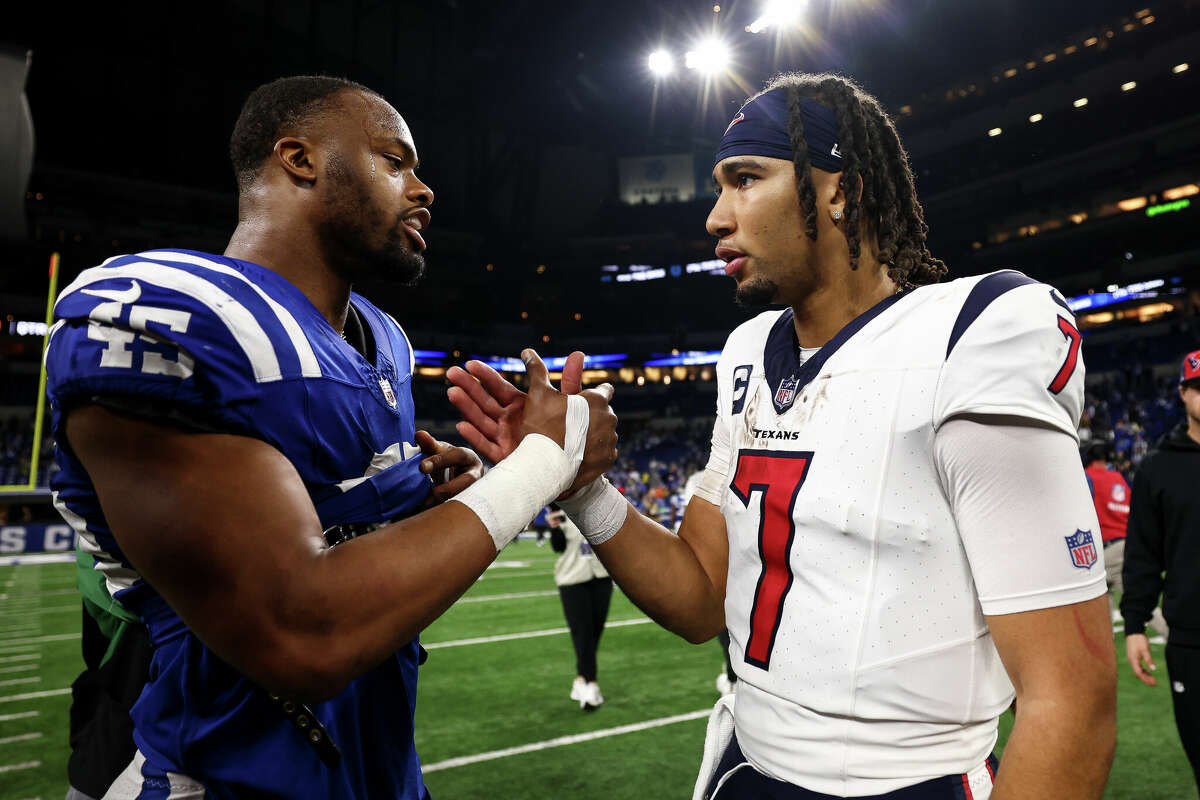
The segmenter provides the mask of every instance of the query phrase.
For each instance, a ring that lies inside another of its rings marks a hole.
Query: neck
[[[792,304],[795,328],[800,346],[807,348],[823,346],[848,323],[881,301],[896,293],[897,286],[880,263],[861,258],[858,270],[850,270],[848,263],[836,268],[845,279],[829,280]]]
[[[1200,419],[1195,418],[1188,416],[1188,422],[1187,433],[1190,438],[1198,444],[1200,444]]]
[[[241,215],[224,255],[252,262],[274,271],[302,291],[339,334],[343,331],[347,315],[351,285],[328,266],[315,232],[309,224],[299,224],[285,215],[263,214]]]

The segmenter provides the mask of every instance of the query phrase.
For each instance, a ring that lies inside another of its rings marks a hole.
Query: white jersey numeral
[[[88,339],[105,342],[106,346],[101,350],[100,367],[133,368],[133,352],[129,347],[137,340],[169,348],[169,352],[142,349],[141,373],[169,375],[184,379],[194,373],[194,359],[161,339],[140,331],[149,331],[148,323],[153,322],[164,326],[174,333],[185,333],[192,317],[191,312],[150,306],[135,305],[130,308],[129,329],[116,327],[113,323],[120,315],[125,304],[116,300],[98,304],[90,313]]]

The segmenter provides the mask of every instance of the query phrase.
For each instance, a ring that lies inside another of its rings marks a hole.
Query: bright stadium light
[[[1088,104],[1088,98],[1082,97],[1077,99],[1073,103],[1074,108],[1082,108]]]
[[[996,127],[988,130],[988,137],[995,137],[1001,135],[1002,131],[1001,127]]]
[[[730,59],[728,47],[716,37],[711,37],[698,43],[694,50],[688,51],[685,55],[685,66],[689,69],[693,69],[705,75],[713,75],[722,71],[728,66]]]
[[[804,9],[807,4],[807,0],[768,0],[763,12],[747,29],[751,33],[757,34],[770,27],[781,29],[798,24]]]
[[[1129,82],[1122,83],[1120,88],[1123,92],[1127,92],[1135,89],[1137,85],[1136,81],[1127,81]]]
[[[1029,116],[1028,121],[1031,123],[1035,123],[1040,122],[1043,118],[1043,113],[1036,113]]]
[[[1172,69],[1172,74],[1179,74],[1184,72],[1188,70],[1189,64],[1185,62],[1175,65]]]
[[[674,71],[674,60],[670,52],[663,49],[658,49],[649,54],[648,59],[648,65],[650,72],[656,76],[661,77],[669,75]]]

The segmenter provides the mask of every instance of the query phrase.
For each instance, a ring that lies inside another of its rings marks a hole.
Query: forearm
[[[1055,798],[1059,800],[1093,800],[1101,797],[1112,763],[1116,738],[1115,702],[1100,702],[1110,696],[1105,692],[1093,692],[1059,700],[1018,698],[1014,727],[1004,750],[991,800],[1025,800],[1029,798]]]
[[[493,540],[475,514],[463,504],[449,502],[421,514],[315,554],[310,563],[309,579],[299,585],[293,613],[287,613],[290,631],[298,646],[325,653],[335,681],[343,685],[378,664],[414,637],[450,607],[473,584],[497,555]],[[314,619],[304,618],[315,610]]]
[[[595,547],[595,551],[623,592],[643,611],[662,626],[693,643],[708,641],[724,629],[724,569],[711,576],[704,567],[696,545],[683,536],[676,536],[656,522],[642,515],[631,506],[620,531],[608,541]]]

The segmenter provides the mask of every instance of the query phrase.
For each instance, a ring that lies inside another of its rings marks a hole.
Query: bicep
[[[95,486],[105,518],[124,554],[134,567],[196,633],[216,651],[236,662],[238,650],[260,615],[275,613],[303,558],[312,558],[325,546],[318,517],[295,469],[277,450],[260,441],[240,436],[186,433],[169,427],[119,416],[93,405],[72,411],[66,423],[67,438]]]
[[[1100,596],[1087,601],[1017,613],[988,616],[986,620],[998,652],[1020,699],[1030,697],[1062,697],[1074,694],[1087,694],[1094,700],[1115,692],[1115,671],[1116,657],[1106,596]]]

